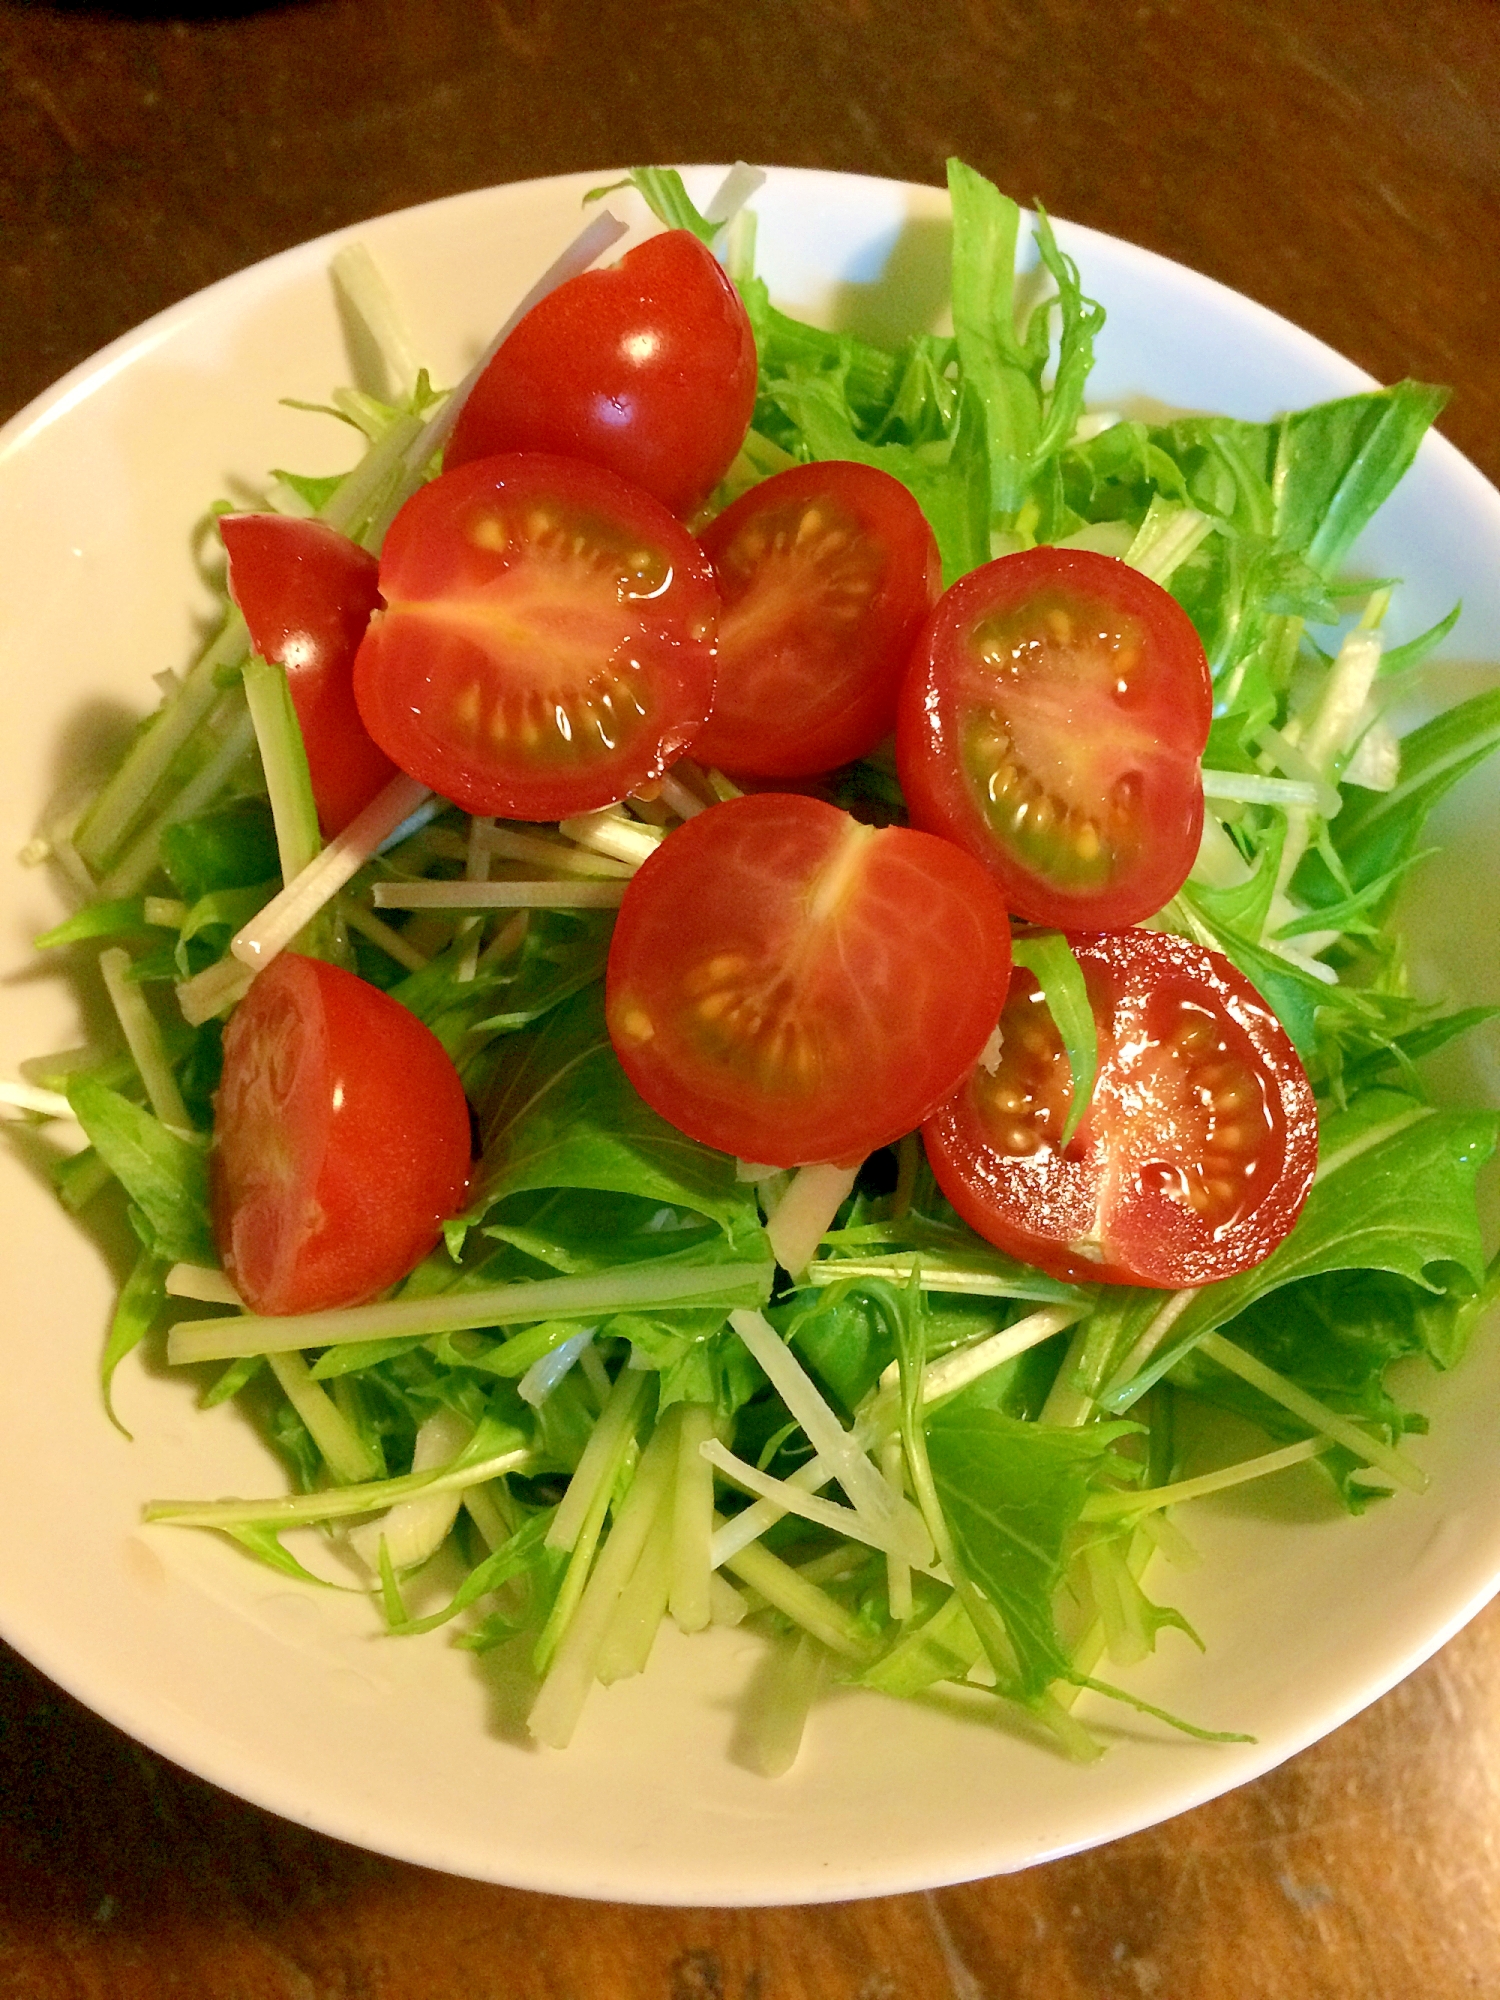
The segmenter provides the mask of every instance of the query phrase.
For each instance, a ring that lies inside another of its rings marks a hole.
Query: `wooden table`
[[[891,0],[574,0],[331,0],[164,9],[126,0],[111,11],[0,1],[0,417],[145,315],[241,266],[336,224],[487,182],[655,159],[759,159],[934,180],[957,151],[1014,193],[1203,269],[1300,322],[1386,380],[1408,373],[1454,385],[1443,429],[1494,479],[1500,470],[1500,8],[1491,0],[1029,0],[956,0],[922,9]],[[1491,1610],[1408,1683],[1322,1745],[1241,1792],[1159,1829],[1023,1876],[877,1903],[757,1912],[676,1912],[580,1905],[439,1877],[341,1847],[228,1798],[120,1738],[0,1648],[0,1993],[25,2000],[627,2000],[1281,2000],[1439,2000],[1500,1992],[1500,1609]]]

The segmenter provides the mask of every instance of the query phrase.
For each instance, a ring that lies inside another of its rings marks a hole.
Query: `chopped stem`
[[[160,863],[162,835],[169,826],[191,819],[213,803],[254,748],[254,729],[247,711],[236,714],[216,750],[172,800],[149,821],[111,871],[100,882],[97,894],[102,901],[137,894]]]
[[[599,1652],[620,1598],[636,1566],[662,1502],[668,1496],[675,1463],[675,1426],[661,1425],[643,1451],[637,1472],[531,1709],[527,1724],[533,1737],[555,1748],[564,1748],[571,1739],[596,1672]]]
[[[270,1356],[270,1365],[280,1386],[308,1430],[333,1475],[346,1486],[378,1479],[382,1467],[321,1385],[313,1381],[301,1353],[291,1352]]]
[[[461,1490],[503,1474],[528,1470],[533,1458],[528,1448],[515,1448],[449,1471],[413,1473],[315,1493],[246,1500],[236,1498],[209,1502],[164,1500],[147,1503],[142,1516],[149,1523],[223,1528],[261,1524],[280,1528],[355,1517],[378,1510],[422,1491]]]
[[[398,775],[248,924],[231,941],[230,951],[237,960],[258,972],[297,936],[307,922],[341,889],[389,836],[428,795],[428,788],[404,775]]]
[[[680,1405],[678,1453],[670,1557],[670,1610],[676,1625],[685,1632],[701,1630],[711,1621],[711,1549],[714,1511],[712,1467],[701,1449],[713,1436],[713,1410],[707,1405],[694,1403]]]
[[[1424,1491],[1429,1483],[1427,1474],[1399,1450],[1372,1436],[1357,1424],[1333,1410],[1217,1332],[1206,1334],[1198,1341],[1198,1350],[1295,1414],[1327,1440],[1335,1441],[1409,1490]]]
[[[844,1165],[818,1164],[801,1166],[768,1213],[766,1233],[778,1263],[795,1279],[804,1273],[826,1231],[833,1225],[838,1209],[853,1189],[862,1161]]]
[[[100,953],[99,964],[105,986],[144,1086],[152,1111],[161,1123],[184,1138],[192,1138],[195,1128],[183,1100],[164,1047],[160,1028],[140,985],[130,981],[131,957],[122,947],[108,947]]]
[[[382,882],[374,884],[373,899],[376,909],[484,910],[526,908],[619,908],[627,886],[624,881],[589,880],[505,881],[456,881]]]
[[[598,1490],[610,1491],[625,1443],[632,1435],[645,1391],[646,1373],[623,1368],[615,1381],[605,1408],[590,1434],[563,1499],[557,1509],[546,1535],[547,1546],[561,1550],[572,1550]]]
[[[750,1544],[727,1559],[727,1566],[772,1607],[805,1629],[839,1656],[864,1664],[873,1650],[853,1617],[829,1595],[758,1544]]]
[[[78,854],[91,870],[99,871],[149,805],[152,793],[176,755],[210,713],[221,694],[217,676],[220,669],[237,665],[248,649],[245,622],[237,610],[230,610],[220,633],[131,746],[118,768],[96,796],[73,837]]]
[[[1302,1440],[1289,1446],[1194,1477],[1153,1488],[1093,1494],[1085,1502],[1082,1514],[1084,1520],[1105,1521],[1149,1513],[1265,1477],[1318,1456],[1332,1447],[1333,1439],[1325,1436]]]

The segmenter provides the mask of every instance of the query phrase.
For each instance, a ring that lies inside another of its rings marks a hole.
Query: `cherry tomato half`
[[[953,846],[905,828],[868,828],[824,800],[765,792],[711,807],[672,833],[631,881],[620,910],[607,968],[606,1014],[616,1054],[645,1101],[691,1137],[744,1158],[783,1166],[852,1161],[908,1131],[943,1099],[981,1051],[1000,1009],[1010,964],[1009,924],[984,870]]]
[[[320,827],[326,838],[340,832],[395,774],[395,767],[370,738],[360,718],[353,693],[352,670],[355,654],[379,600],[377,559],[323,522],[262,513],[224,516],[218,525],[228,559],[228,591],[246,620],[252,648],[260,657],[283,665],[303,738]]]
[[[1055,1025],[1030,973],[1016,968],[1001,1019],[1001,1056],[993,1075],[978,1067],[923,1127],[924,1144],[939,1184],[960,1214],[988,1241],[1062,1279],[1180,1288],[1201,1285],[1259,1264],[1291,1229],[1310,1188],[1317,1157],[1317,1114],[1305,1071],[1274,1014],[1228,960],[1171,934],[1132,930],[1070,937],[1092,1001],[1099,1041],[1099,1070],[1090,1108],[1065,1149],[1058,1146],[1070,1103],[1071,1073]]]
[[[897,731],[898,770],[914,824],[954,839],[990,867],[1011,911],[1034,922],[1079,929],[1120,929],[1155,913],[1180,887],[1198,850],[1203,810],[1200,761],[1211,719],[1212,697],[1208,665],[1191,621],[1166,591],[1124,562],[1089,551],[1039,547],[995,560],[962,578],[938,600],[902,689]]]
[[[755,778],[794,778],[820,773],[865,754],[894,728],[897,693],[919,630],[941,586],[936,539],[910,490],[882,471],[856,463],[822,461],[790,468],[753,488],[712,521],[700,536],[724,601],[718,632],[718,675],[713,713],[691,749],[699,761]]]
[[[708,249],[690,232],[675,230],[648,239],[611,268],[571,278],[539,302],[513,329],[469,394],[445,452],[448,469],[499,452],[540,451],[581,458],[608,468],[652,494],[674,514],[686,516],[723,478],[744,439],[753,410],[758,366],[752,329],[740,298]]]
[[[717,597],[707,560],[691,537],[657,501],[599,467],[538,453],[478,459],[422,487],[399,512],[386,538],[379,573],[387,608],[373,619],[355,661],[354,689],[368,732],[404,771],[474,813],[547,821],[609,805],[660,774],[700,729],[712,701]]]
[[[226,1027],[223,1076],[216,1101],[211,1176],[214,1231],[225,1270],[251,1309],[270,1315],[364,1303],[406,1274],[438,1241],[441,1223],[462,1207],[470,1166],[470,1124],[459,1075],[433,1033],[401,1004],[345,970],[286,952],[258,976]]]

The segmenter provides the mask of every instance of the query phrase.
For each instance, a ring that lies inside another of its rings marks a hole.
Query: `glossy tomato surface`
[[[578,457],[608,468],[650,492],[673,513],[685,516],[701,503],[724,476],[745,437],[754,406],[757,364],[754,339],[743,303],[713,256],[695,236],[680,229],[659,235],[634,248],[614,267],[573,277],[540,301],[509,335],[466,399],[444,456],[448,468],[501,452],[540,451]]]
[[[394,765],[371,739],[359,715],[351,677],[355,654],[379,600],[377,559],[323,522],[270,514],[246,514],[221,517],[219,528],[228,559],[227,588],[246,621],[253,651],[283,666],[304,742],[321,831],[328,838],[341,831],[396,773]]]
[[[1088,987],[1098,1034],[1099,1070],[1090,1108],[1066,1148],[1059,1144],[1070,1102],[1071,1074],[1056,1027],[1031,973],[1016,967],[1002,1017],[999,1066],[975,1070],[923,1127],[924,1143],[939,1184],[962,1217],[992,1243],[1060,1278],[1174,1288],[1200,1285],[1257,1265],[1283,1238],[1302,1209],[1317,1163],[1317,1125],[1313,1094],[1295,1051],[1272,1011],[1228,960],[1174,935],[1133,930],[1069,938]]]
[[[463,1205],[470,1165],[470,1125],[463,1090],[454,1067],[436,1037],[402,1005],[347,971],[286,952],[259,975],[227,1024],[222,1082],[216,1101],[211,1177],[215,1236],[225,1270],[248,1305],[258,1313],[285,1314],[356,1304],[372,1298],[408,1272],[437,1243],[441,1223]]]
[[[1180,887],[1195,856],[1202,828],[1201,758],[1211,718],[1212,698],[1208,664],[1191,621],[1165,590],[1122,561],[1089,551],[1039,547],[998,559],[960,579],[940,599],[918,645],[901,697],[897,734],[898,768],[914,824],[955,840],[989,866],[1012,912],[1031,921],[1067,928],[1122,928],[1154,914]]]
[[[718,676],[713,713],[691,748],[698,761],[738,774],[766,779],[803,777],[826,771],[867,753],[894,728],[897,694],[917,635],[939,591],[941,574],[935,537],[910,490],[881,470],[851,462],[821,461],[792,468],[757,485],[709,523],[700,536],[723,600],[718,639]]]
[[[631,881],[619,914],[607,969],[606,1010],[613,1045],[632,1083],[651,1106],[690,1136],[744,1158],[783,1166],[856,1160],[912,1128],[948,1094],[984,1046],[1000,1008],[1010,964],[1009,924],[998,896],[982,869],[952,845],[903,828],[873,829],[817,798],[765,792],[711,807],[673,832]]]
[[[387,608],[373,619],[355,661],[354,690],[369,733],[404,771],[472,812],[547,821],[609,805],[660,774],[703,724],[712,699],[718,599],[706,557],[678,522],[653,498],[601,468],[540,453],[479,459],[422,487],[398,514],[384,542],[379,579]]]

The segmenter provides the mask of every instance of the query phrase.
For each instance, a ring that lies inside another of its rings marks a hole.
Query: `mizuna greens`
[[[910,1136],[841,1182],[819,1167],[792,1177],[708,1151],[660,1120],[626,1083],[604,1028],[600,983],[620,884],[680,821],[733,788],[683,762],[657,793],[552,829],[473,819],[415,787],[356,849],[336,891],[298,913],[299,948],[355,968],[426,1021],[459,1066],[483,1142],[470,1203],[439,1250],[378,1304],[293,1319],[244,1315],[215,1267],[205,1163],[224,1017],[252,976],[228,946],[319,850],[301,745],[281,670],[249,666],[238,614],[161,705],[95,800],[35,843],[77,890],[78,909],[38,943],[98,941],[120,1045],[34,1061],[9,1098],[38,1116],[72,1115],[89,1142],[57,1175],[68,1208],[122,1198],[141,1246],[101,1360],[105,1399],[120,1359],[166,1325],[170,1361],[203,1368],[205,1404],[243,1395],[288,1467],[296,1491],[274,1499],[157,1502],[151,1521],[216,1527],[288,1574],[318,1582],[281,1536],[317,1524],[365,1575],[391,1633],[451,1626],[461,1647],[527,1649],[538,1679],[533,1733],[565,1744],[591,1685],[642,1670],[663,1617],[690,1631],[755,1616],[780,1637],[784,1669],[761,1760],[774,1773],[794,1757],[808,1703],[829,1673],[896,1694],[963,1680],[1027,1709],[1079,1757],[1099,1747],[1070,1710],[1086,1686],[1147,1706],[1113,1683],[1179,1618],[1141,1587],[1151,1553],[1184,1554],[1175,1502],[1314,1458],[1351,1512],[1425,1477],[1402,1440],[1424,1426],[1386,1387],[1395,1360],[1454,1366],[1497,1282],[1476,1222],[1475,1179],[1496,1144],[1497,1114],[1430,1104],[1415,1062],[1495,1010],[1442,1014],[1409,993],[1390,915],[1434,804],[1500,742],[1500,691],[1474,697],[1397,740],[1380,697],[1415,672],[1455,622],[1388,646],[1389,586],[1344,586],[1339,567],[1442,408],[1443,392],[1408,382],[1260,424],[1203,416],[1150,425],[1084,409],[1103,314],[1040,216],[1035,239],[1056,297],[1017,322],[1018,209],[975,173],[953,164],[953,329],[887,351],[786,318],[755,274],[752,216],[706,223],[668,172],[633,177],[662,220],[717,241],[754,323],[760,368],[753,429],[712,510],[787,463],[831,457],[875,464],[907,485],[933,523],[948,581],[1005,550],[1067,540],[1122,557],[1169,587],[1196,624],[1215,676],[1205,841],[1186,887],[1154,921],[1225,953],[1275,1007],[1321,1096],[1319,1179],[1293,1232],[1261,1266],[1191,1293],[1066,1285],[1005,1257],[956,1220]],[[269,505],[326,519],[374,549],[399,502],[436,468],[444,404],[421,375],[400,405],[339,391],[332,412],[364,433],[365,455],[341,480],[272,475]],[[1054,934],[1017,941],[1046,994],[1078,1078],[1093,1071],[1076,961]],[[859,813],[900,813],[891,763],[879,753],[835,775],[830,794]],[[1265,1447],[1202,1471],[1217,1411],[1252,1423]],[[357,258],[341,277],[378,340],[392,321],[377,281]]]

